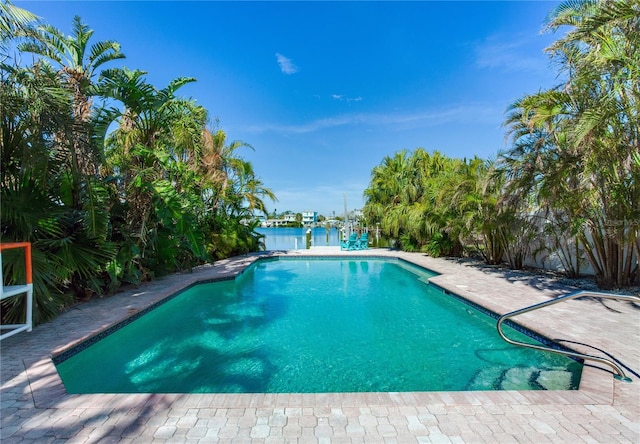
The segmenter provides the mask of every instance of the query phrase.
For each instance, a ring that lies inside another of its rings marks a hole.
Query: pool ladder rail
[[[626,301],[640,303],[640,296],[630,295],[623,295],[599,292],[587,291],[581,291],[573,293],[555,298],[545,302],[539,303],[507,313],[499,317],[497,323],[497,329],[502,339],[511,344],[524,347],[561,354],[586,360],[596,361],[609,366],[615,371],[614,377],[619,380],[627,382],[631,382],[631,378],[627,377],[621,367],[613,360],[602,357],[565,350],[557,349],[545,346],[536,345],[510,339],[504,333],[502,329],[502,325],[506,320],[515,316],[574,299],[588,296],[607,299],[613,299]]]

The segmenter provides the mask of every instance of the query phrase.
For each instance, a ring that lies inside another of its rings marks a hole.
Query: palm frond
[[[160,94],[168,98],[173,97],[176,91],[183,86],[189,83],[198,81],[192,77],[180,77],[175,79],[174,79],[164,88],[160,90]]]
[[[30,34],[32,31],[32,26],[40,19],[38,16],[27,10],[14,5],[9,1],[0,2],[0,40],[4,45],[4,42],[10,39],[18,37],[23,37]]]
[[[127,58],[120,50],[120,44],[114,41],[102,41],[96,43],[91,46],[90,53],[88,57],[88,65],[95,69],[110,61]]]

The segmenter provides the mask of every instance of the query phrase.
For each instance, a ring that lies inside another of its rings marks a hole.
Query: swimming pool
[[[433,273],[401,260],[361,258],[335,259],[281,259],[259,260],[236,279],[196,285],[171,298],[142,316],[105,336],[54,358],[68,393],[284,393],[440,391],[513,389],[572,389],[578,386],[582,365],[563,356],[514,347],[502,341],[495,330],[495,320],[476,308],[463,303],[428,282]],[[522,333],[511,331],[510,335],[524,339]]]

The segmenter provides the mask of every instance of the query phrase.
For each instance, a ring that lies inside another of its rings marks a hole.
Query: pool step
[[[536,386],[537,377],[539,376],[540,370],[533,368],[512,368],[505,372],[504,378],[501,383],[501,390],[525,390]]]
[[[504,368],[496,367],[491,367],[482,370],[477,373],[469,385],[466,390],[500,390],[500,383],[505,372]]]
[[[541,372],[537,379],[538,384],[540,384],[543,388],[548,390],[553,389],[557,390],[560,387],[567,390],[570,389],[572,381],[572,373],[565,370],[548,370]]]
[[[491,367],[479,371],[474,377],[468,386],[466,390],[528,390],[532,389],[557,390],[567,390],[571,388],[572,373],[562,368],[551,368],[541,369],[525,367],[506,368],[500,367]]]

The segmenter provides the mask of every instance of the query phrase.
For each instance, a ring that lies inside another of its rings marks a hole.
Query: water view
[[[307,249],[311,246],[340,246],[340,232],[336,227],[328,229],[326,227],[306,228],[308,227],[300,228],[278,227],[276,228],[257,228],[256,231],[265,236],[265,240],[266,250],[278,250]],[[311,230],[310,245],[307,245],[307,231]]]
[[[256,232],[265,235],[265,240],[266,250],[279,250],[308,249],[312,247],[325,246],[340,246],[340,230],[334,227],[329,229],[325,227],[307,228],[309,227],[299,228],[277,227],[275,228],[257,228]],[[389,247],[389,241],[381,236],[376,236],[375,228],[369,235],[370,247]],[[310,229],[311,235],[309,240],[307,240],[307,233]]]

